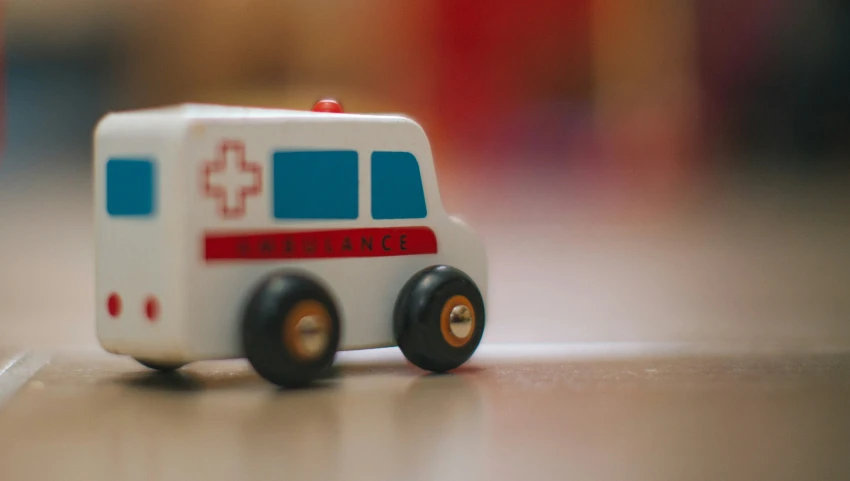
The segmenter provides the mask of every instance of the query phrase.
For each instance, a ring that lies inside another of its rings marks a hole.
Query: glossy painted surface
[[[846,448],[850,442],[850,354],[805,354],[801,353],[698,355],[628,353],[620,356],[580,355],[581,349],[484,349],[481,359],[454,375],[428,376],[408,366],[396,351],[378,351],[372,356],[341,359],[339,375],[310,390],[286,392],[261,381],[242,361],[211,362],[188,367],[174,376],[156,376],[131,361],[94,352],[58,354],[0,408],[0,479],[28,480],[205,479],[395,480],[404,479],[479,480],[656,480],[703,479],[748,480],[845,479],[850,466]]]

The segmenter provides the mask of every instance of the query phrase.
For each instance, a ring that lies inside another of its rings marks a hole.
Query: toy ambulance
[[[471,358],[484,333],[488,262],[482,242],[466,224],[446,213],[441,202],[428,138],[418,124],[403,116],[348,114],[334,101],[321,101],[310,111],[302,111],[193,104],[107,114],[99,123],[94,133],[94,170],[97,336],[105,351],[131,356],[149,368],[168,372],[195,361],[246,357],[263,379],[288,388],[306,385],[327,373],[338,351],[397,346],[411,363],[425,370],[439,372],[455,369]]]

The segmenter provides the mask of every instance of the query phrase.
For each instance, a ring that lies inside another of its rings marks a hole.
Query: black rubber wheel
[[[144,360],[136,358],[136,361],[148,368],[154,370],[161,372],[171,372],[179,369],[186,365],[185,363],[168,364],[151,361]]]
[[[397,344],[407,359],[419,368],[434,372],[445,372],[461,366],[472,356],[480,343],[485,328],[485,309],[482,295],[473,280],[460,270],[447,266],[433,266],[418,272],[405,284],[398,297],[394,311],[394,327]],[[466,329],[462,335],[456,335],[452,328],[452,319],[459,318],[453,312],[459,312],[467,317],[466,325],[456,324],[458,329]]]
[[[252,293],[244,311],[242,325],[242,341],[245,355],[258,374],[270,382],[283,387],[295,388],[306,386],[329,371],[334,361],[341,335],[338,311],[326,289],[317,282],[299,273],[276,273],[262,280]]]

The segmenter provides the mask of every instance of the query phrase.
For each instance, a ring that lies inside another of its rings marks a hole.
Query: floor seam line
[[[21,387],[39,372],[41,368],[49,362],[50,357],[43,354],[37,354],[30,351],[26,351],[13,358],[2,367],[0,367],[0,409],[17,394]]]

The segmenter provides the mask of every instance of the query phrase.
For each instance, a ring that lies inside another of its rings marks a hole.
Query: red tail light
[[[111,293],[107,300],[107,308],[108,312],[111,317],[116,317],[120,316],[122,304],[120,296],[116,293]]]
[[[160,308],[158,300],[153,296],[149,296],[145,302],[145,315],[151,322],[155,322],[158,318],[160,314]]]

